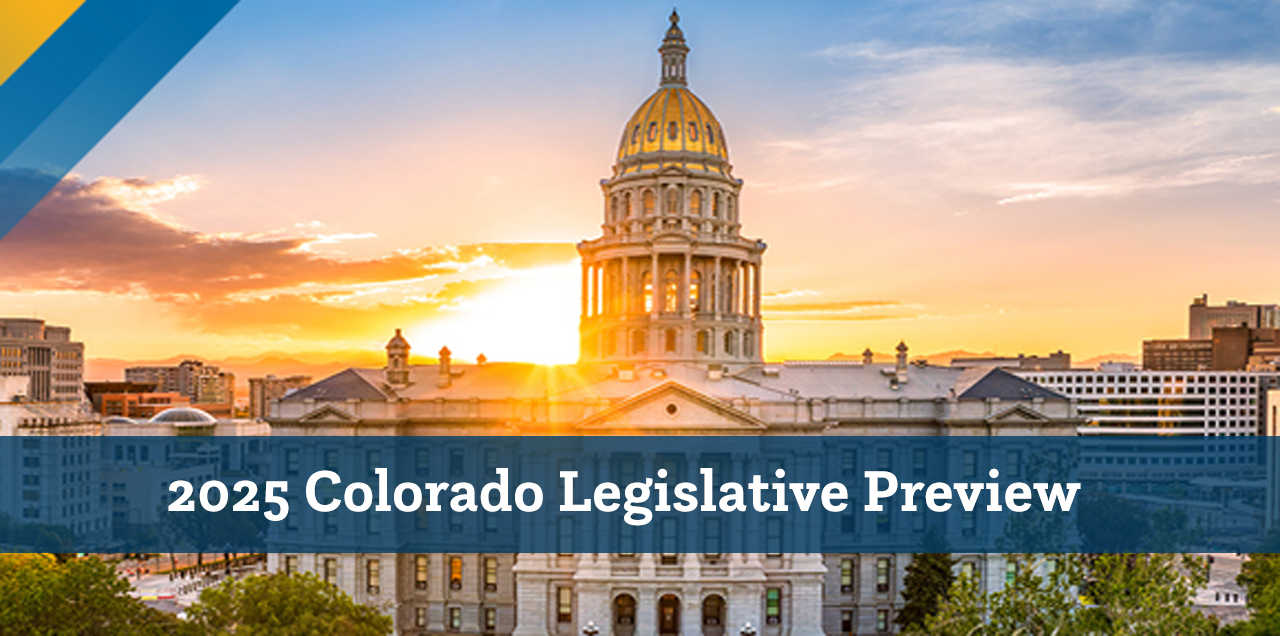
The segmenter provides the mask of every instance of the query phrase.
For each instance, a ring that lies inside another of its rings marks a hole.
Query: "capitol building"
[[[271,405],[272,436],[566,435],[1045,436],[1073,435],[1081,422],[1070,399],[998,369],[961,369],[909,363],[907,345],[898,342],[896,363],[875,364],[869,351],[861,361],[765,362],[761,288],[766,242],[743,236],[742,181],[734,176],[725,132],[709,107],[690,90],[685,66],[689,48],[674,12],[660,47],[661,84],[624,124],[610,176],[603,182],[603,234],[577,245],[582,261],[579,363],[553,366],[503,362],[454,363],[447,348],[439,350],[439,364],[409,365],[410,344],[398,331],[387,345],[385,368],[349,369],[292,392]],[[894,633],[911,543],[896,552],[864,553],[857,546],[924,531],[906,517],[885,515],[883,520],[847,528],[849,553],[636,553],[270,554],[270,570],[316,572],[361,602],[383,608],[394,617],[396,634],[576,635],[593,628],[603,635],[799,636]],[[960,567],[979,576],[985,589],[997,589],[1006,579],[1006,564],[1001,555],[959,554]],[[640,457],[642,475],[666,465],[695,466],[700,457],[675,449]],[[864,466],[912,464],[888,447],[856,459]],[[742,475],[764,470],[749,455],[737,455],[728,469]],[[601,457],[586,456],[574,468],[589,476],[607,470]],[[712,531],[690,521],[672,531],[702,536]],[[467,526],[442,530],[471,538],[485,529]],[[301,538],[322,528],[292,528]],[[972,532],[958,525],[947,533]]]

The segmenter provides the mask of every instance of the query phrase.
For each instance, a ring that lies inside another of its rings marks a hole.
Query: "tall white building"
[[[1022,377],[1075,400],[1081,417],[1086,421],[1079,429],[1080,435],[1173,435],[1196,436],[1253,436],[1261,433],[1268,389],[1280,386],[1280,373],[1197,371],[1146,371],[1128,364],[1109,364],[1095,370],[1020,372]]]
[[[445,347],[436,366],[408,365],[410,345],[398,332],[387,345],[385,369],[350,369],[288,394],[274,404],[269,419],[274,436],[546,435],[649,434],[867,436],[1052,436],[1073,435],[1081,423],[1070,400],[999,369],[960,369],[909,364],[906,344],[898,344],[896,363],[763,363],[760,306],[764,242],[742,237],[738,196],[743,184],[732,173],[725,133],[707,105],[689,90],[685,62],[688,48],[674,12],[661,47],[661,85],[626,122],[610,178],[603,181],[604,235],[578,245],[582,259],[581,358],[577,365],[546,366],[518,363],[456,364]],[[892,633],[909,551],[902,552],[809,554],[544,553],[370,554],[278,553],[268,558],[276,571],[314,571],[361,601],[390,608],[398,634],[578,634],[591,622],[605,635],[733,635],[749,622],[764,636]],[[887,514],[873,522],[838,528],[852,548],[890,535],[912,537],[925,528]],[[325,534],[347,532],[335,522],[275,527],[285,543],[304,544]],[[709,460],[677,450],[641,455],[635,468],[647,474],[668,463],[675,469]],[[968,554],[964,561],[992,588],[1005,580],[1003,558]],[[910,466],[916,459],[883,447],[849,459],[861,466]],[[424,529],[464,540],[484,531],[465,520]],[[726,460],[725,469],[739,475],[764,468],[746,454]],[[343,470],[368,470],[335,448],[331,463]],[[579,465],[589,475],[610,469],[600,457],[582,457]],[[959,538],[973,536],[973,517],[947,530]],[[705,535],[710,529],[676,523],[669,532]]]

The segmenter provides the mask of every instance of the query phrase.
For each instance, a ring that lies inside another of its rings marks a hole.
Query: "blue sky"
[[[679,6],[691,48],[690,83],[724,124],[737,177],[744,178],[744,233],[766,238],[767,355],[817,358],[836,351],[886,350],[903,337],[920,350],[1074,351],[1078,357],[1138,351],[1143,337],[1177,337],[1185,330],[1185,304],[1201,293],[1264,302],[1280,300],[1266,264],[1279,224],[1280,6],[1273,3],[1097,2],[694,3]],[[303,237],[307,250],[331,259],[377,259],[398,251],[486,242],[573,242],[596,235],[602,209],[597,182],[608,174],[621,124],[658,83],[657,47],[671,6],[663,3],[329,3],[245,0],[76,168],[83,180],[141,177],[168,186],[128,195],[112,185],[124,207],[196,236],[245,241]],[[198,345],[252,351],[262,336],[199,320],[165,299],[111,296],[91,296],[114,321],[154,302],[155,330],[174,336],[131,341],[107,324],[86,327],[111,353],[178,346],[194,327]],[[70,298],[51,288],[32,310],[79,315],[90,296]],[[296,350],[321,347],[299,328],[270,336],[271,346]],[[378,302],[402,304],[435,292],[387,285]],[[385,324],[372,325],[338,344],[361,348],[383,340]],[[461,339],[425,310],[420,338]],[[843,307],[823,313],[789,311],[788,301]],[[576,285],[568,269],[546,279],[539,285]],[[566,343],[575,328],[571,308],[561,319]]]

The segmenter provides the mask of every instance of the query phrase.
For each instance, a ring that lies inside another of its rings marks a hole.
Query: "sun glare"
[[[581,269],[576,262],[566,265],[534,268],[515,272],[510,279],[491,290],[459,303],[449,316],[418,325],[407,334],[416,351],[425,356],[433,356],[441,346],[448,346],[456,359],[467,360],[483,353],[490,361],[518,361],[545,364],[573,363],[578,357],[579,282]]]

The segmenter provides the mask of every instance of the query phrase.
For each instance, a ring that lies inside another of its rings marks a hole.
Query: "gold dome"
[[[618,153],[618,175],[674,165],[696,170],[728,174],[728,151],[721,126],[709,108],[687,88],[680,86],[668,86],[659,89],[640,106],[625,126]]]
[[[688,48],[678,24],[679,15],[673,10],[670,19],[671,24],[659,49],[662,60],[661,87],[640,106],[625,126],[618,152],[615,175],[622,175],[674,166],[729,176],[727,145],[720,125],[709,108],[688,89],[685,71]]]

